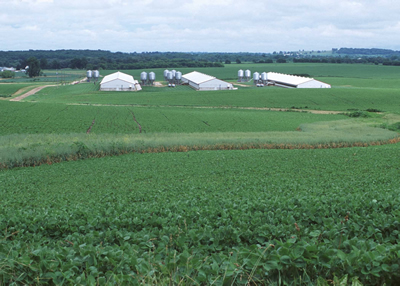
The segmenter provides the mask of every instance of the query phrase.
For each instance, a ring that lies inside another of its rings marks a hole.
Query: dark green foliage
[[[350,117],[358,117],[367,118],[372,116],[368,113],[369,112],[364,111],[356,111],[346,114]]]
[[[14,78],[15,76],[15,72],[7,70],[6,70],[2,72],[0,72],[0,77],[3,78]]]
[[[305,77],[312,77],[310,75],[306,73],[301,73],[303,74],[293,74],[294,76]]]
[[[27,64],[29,67],[27,71],[28,74],[30,78],[39,76],[41,71],[40,63],[38,59],[34,57],[32,57],[27,60]]]
[[[382,112],[384,111],[374,108],[369,108],[365,110],[368,112],[374,112],[377,113]]]
[[[397,122],[389,125],[387,124],[383,124],[379,127],[393,131],[395,131],[400,132],[400,122]]]

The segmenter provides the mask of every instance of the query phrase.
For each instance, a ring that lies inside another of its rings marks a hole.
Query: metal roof
[[[135,82],[133,76],[123,73],[118,71],[118,72],[108,75],[104,77],[100,84],[103,84],[114,80],[117,79],[128,82],[128,83],[135,84]]]
[[[201,84],[201,83],[209,81],[214,79],[217,78],[206,74],[205,74],[195,71],[192,72],[184,75],[182,75],[182,79],[185,79],[189,81],[193,82],[197,84]]]
[[[297,86],[304,83],[315,79],[312,78],[304,77],[291,75],[278,73],[272,72],[268,72],[267,75],[268,80],[290,85]]]

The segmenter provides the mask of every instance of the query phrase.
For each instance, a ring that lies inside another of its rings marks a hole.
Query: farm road
[[[47,85],[43,86],[40,86],[33,89],[28,92],[21,95],[12,99],[9,100],[11,101],[20,101],[25,98],[36,93],[37,92],[47,87],[52,86],[57,86],[55,85]]]

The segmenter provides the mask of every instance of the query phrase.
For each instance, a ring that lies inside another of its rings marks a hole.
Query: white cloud
[[[143,0],[139,1],[117,0],[14,0],[8,1],[0,0],[0,32],[2,36],[2,50],[25,49],[67,49],[71,48],[84,49],[106,49],[114,51],[232,51],[269,52],[283,50],[316,49],[329,49],[333,47],[375,47],[400,49],[400,44],[392,39],[400,38],[400,23],[397,19],[400,11],[400,3],[388,0],[365,1],[323,0],[299,0],[295,2],[282,0],[261,1],[208,0]]]

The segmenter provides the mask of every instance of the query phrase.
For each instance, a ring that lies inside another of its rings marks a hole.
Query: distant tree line
[[[395,55],[400,56],[400,51],[396,51],[388,49],[383,49],[373,48],[369,49],[361,48],[341,48],[339,49],[332,49],[333,53],[339,54],[352,55],[364,55],[375,56],[379,55],[384,56],[390,56]]]
[[[84,69],[133,69],[156,68],[204,67],[224,67],[224,63],[237,62],[235,63],[248,62],[262,62],[265,58],[265,54],[259,53],[192,53],[170,52],[156,52],[130,53],[114,52],[99,50],[47,50],[31,50],[27,51],[0,51],[0,66],[12,66],[21,69],[28,65],[28,59],[33,57],[39,60],[41,69],[59,69],[63,68]]]
[[[399,65],[400,56],[400,52],[382,49],[360,49],[342,48],[340,49],[332,49],[331,55],[327,56],[328,55],[299,52],[248,53],[194,53],[172,52],[153,52],[131,53],[113,52],[101,50],[40,50],[18,51],[0,51],[0,66],[11,67],[18,69],[22,69],[29,66],[37,67],[36,61],[30,64],[31,59],[36,59],[39,64],[39,74],[41,69],[60,69],[64,68],[81,69],[121,69],[119,70],[132,69],[163,68],[206,67],[222,67],[226,64],[247,62],[251,62],[256,64],[271,63],[285,63],[289,62],[300,63],[359,63],[370,64]]]
[[[388,65],[400,65],[399,59],[400,57],[392,56],[389,58],[379,56],[361,57],[357,57],[343,56],[345,57],[339,56],[334,57],[319,57],[297,58],[293,58],[293,63],[336,63],[341,64],[339,63],[356,64],[374,64],[379,65],[377,64]]]

